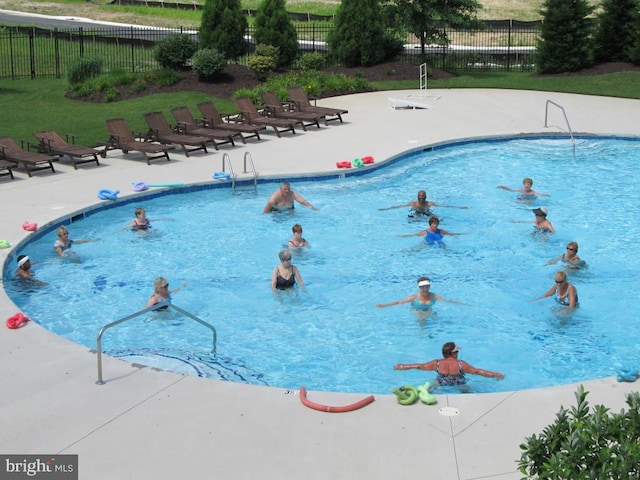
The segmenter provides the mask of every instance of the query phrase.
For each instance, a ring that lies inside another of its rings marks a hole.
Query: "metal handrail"
[[[254,187],[257,191],[257,180],[258,176],[256,170],[255,171],[255,166],[251,156],[250,152],[246,151],[244,154],[243,160],[243,164],[244,168],[243,173],[252,173],[253,175],[254,183]],[[249,161],[251,168],[251,172],[247,172],[247,160]]]
[[[561,110],[563,116],[568,129],[573,146],[573,153],[575,158],[575,148],[576,150],[575,140],[565,109],[560,105],[548,99],[545,106],[545,123],[544,127],[548,129],[548,117],[549,103],[555,106]]]
[[[217,331],[213,326],[201,319],[179,307],[171,303],[164,301],[127,316],[103,326],[99,332],[97,338],[97,345],[96,349],[97,353],[97,359],[98,379],[95,383],[98,385],[103,385],[106,383],[103,379],[102,374],[102,337],[105,331],[108,329],[126,321],[133,319],[146,313],[152,311],[167,307],[175,310],[208,328],[212,331],[212,353],[216,356]]]
[[[257,192],[257,181],[258,175],[255,168],[250,152],[244,152],[243,170],[243,174],[252,173],[254,188]],[[222,159],[222,172],[226,172],[226,165],[228,165],[232,183],[232,189],[234,193],[236,190],[236,184],[237,176],[234,172],[229,154],[224,152]],[[247,162],[249,162],[251,168],[251,172],[247,170]]]

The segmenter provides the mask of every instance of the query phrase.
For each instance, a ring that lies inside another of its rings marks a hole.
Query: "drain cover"
[[[453,407],[443,407],[439,409],[439,413],[444,416],[448,416],[450,417],[458,415],[460,413],[458,409]]]

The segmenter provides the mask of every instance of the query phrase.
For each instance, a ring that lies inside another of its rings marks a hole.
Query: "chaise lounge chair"
[[[305,112],[312,112],[324,115],[325,117],[325,125],[329,121],[334,120],[338,120],[343,123],[342,115],[348,113],[348,110],[328,107],[320,107],[311,104],[306,93],[303,88],[298,86],[299,87],[291,87],[287,90],[291,101],[293,102],[297,110]]]
[[[223,120],[222,116],[212,102],[204,102],[197,105],[202,117],[199,122],[208,127],[234,132],[239,132],[243,134],[243,139],[245,140],[252,137],[256,137],[260,141],[260,131],[266,130],[266,126],[262,125],[253,125],[242,123],[237,123],[231,120],[227,122]]]
[[[13,163],[14,165],[23,164],[29,176],[32,177],[32,172],[49,169],[54,173],[56,173],[52,162],[58,160],[58,156],[52,156],[25,150],[18,145],[11,137],[0,137],[0,158]]]
[[[144,118],[149,128],[148,134],[150,139],[165,144],[176,144],[180,146],[187,157],[189,157],[189,152],[203,150],[208,153],[205,143],[212,142],[217,151],[217,146],[209,137],[177,133],[173,133],[172,128],[162,112],[152,112],[144,114]],[[186,148],[188,146],[193,148]]]
[[[316,125],[320,129],[320,120],[324,121],[324,115],[308,111],[296,111],[292,105],[287,103],[283,104],[273,92],[264,92],[260,94],[264,103],[264,107],[267,113],[270,117],[300,120],[305,127]]]
[[[73,144],[68,143],[69,134],[66,141],[55,132],[51,130],[34,133],[34,135],[40,142],[40,146],[41,152],[55,154],[61,156],[68,156],[76,170],[79,164],[94,162],[100,166],[98,156],[101,152],[91,148],[79,145],[75,145],[75,136],[71,135]]]
[[[141,153],[144,157],[149,166],[152,159],[165,158],[170,161],[168,150],[173,148],[145,141],[136,140],[135,136],[128,126],[124,118],[116,118],[105,121],[110,134],[110,138],[105,144],[104,155],[108,150],[115,149],[120,149],[125,155],[130,151],[135,151]]]
[[[0,176],[5,176],[10,175],[10,179],[14,179],[12,168],[14,168],[16,164],[13,162],[8,161],[4,160],[0,160]]]
[[[203,126],[196,121],[187,107],[178,107],[171,110],[171,112],[176,121],[177,127],[186,134],[203,136],[209,138],[217,149],[218,145],[229,143],[235,147],[234,136],[239,136],[243,143],[246,143],[244,138],[241,132],[234,132],[227,130],[222,130],[215,127]]]
[[[293,120],[289,119],[268,117],[261,114],[256,107],[248,97],[242,97],[235,100],[240,112],[240,114],[243,122],[252,125],[259,125],[273,128],[278,138],[280,138],[282,133],[290,131],[295,135],[295,125],[299,124],[306,132],[306,128],[301,120]]]

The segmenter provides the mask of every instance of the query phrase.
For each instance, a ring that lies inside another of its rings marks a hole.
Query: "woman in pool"
[[[568,268],[575,269],[583,268],[587,264],[577,255],[578,249],[578,242],[572,241],[567,244],[566,253],[547,262],[547,265],[556,264],[559,260],[566,264]]]
[[[123,229],[127,229],[128,228],[135,232],[136,231],[146,231],[151,229],[151,224],[150,220],[146,216],[146,210],[142,207],[137,207],[135,210],[135,218],[130,223],[126,225]]]
[[[293,236],[288,242],[288,246],[291,248],[296,248],[308,246],[308,242],[302,236],[303,229],[301,225],[295,224],[292,228]]]
[[[18,267],[16,271],[16,276],[20,279],[29,281],[34,283],[38,285],[44,286],[48,285],[48,283],[38,280],[35,275],[31,269],[32,264],[29,257],[26,255],[19,255],[17,258]]]
[[[304,288],[304,282],[297,267],[291,264],[291,252],[287,247],[279,251],[279,257],[281,264],[275,267],[272,276],[271,285],[273,290],[285,290],[294,287],[297,281]]]
[[[532,223],[534,223],[534,235],[543,235],[547,236],[555,233],[556,232],[551,222],[547,218],[548,210],[544,207],[538,207],[540,208],[531,209],[535,216],[535,219]],[[530,221],[516,221],[512,220],[511,223],[531,223]]]
[[[383,308],[407,303],[411,303],[412,308],[419,310],[426,310],[432,308],[436,301],[441,301],[463,305],[468,305],[461,302],[446,299],[430,291],[431,282],[429,278],[424,276],[417,279],[417,283],[419,289],[417,293],[410,295],[404,299],[384,304],[376,304],[376,308]]]
[[[98,241],[93,239],[87,239],[73,240],[69,238],[69,234],[67,228],[64,226],[59,226],[56,231],[58,238],[54,244],[54,248],[58,255],[63,256],[69,255],[71,247],[74,244],[86,243]]]
[[[177,292],[187,286],[186,282],[179,287],[172,290],[168,290],[169,284],[168,280],[163,277],[157,277],[154,282],[154,292],[149,299],[145,307],[146,308],[152,307],[152,306],[162,302],[166,302],[171,303],[172,299],[171,295]],[[158,310],[164,310],[168,308],[167,306],[163,306],[158,308]]]
[[[538,196],[542,196],[549,197],[551,194],[534,191],[532,188],[533,182],[532,178],[527,177],[522,180],[523,188],[519,189],[514,189],[503,185],[499,185],[496,187],[504,190],[514,192],[519,192],[519,195],[517,196],[517,200],[523,202],[527,202],[535,200]]]
[[[412,236],[425,236],[424,242],[430,245],[437,244],[442,244],[443,237],[446,235],[451,236],[463,235],[463,233],[454,233],[443,229],[439,229],[439,218],[435,216],[431,216],[429,219],[429,228],[413,234],[409,234],[399,235],[397,236],[404,238]]]
[[[567,312],[575,308],[579,305],[578,300],[578,293],[576,287],[567,281],[567,275],[565,271],[558,271],[555,275],[555,284],[546,292],[540,297],[536,301],[553,295],[557,303],[565,307],[563,311]]]
[[[461,348],[453,342],[446,342],[442,348],[443,359],[435,359],[426,363],[412,364],[395,364],[394,370],[400,370],[417,369],[437,372],[437,377],[434,386],[455,386],[464,385],[468,382],[464,374],[475,374],[491,378],[504,379],[505,375],[499,372],[495,372],[474,367],[466,362],[458,359],[458,353]]]

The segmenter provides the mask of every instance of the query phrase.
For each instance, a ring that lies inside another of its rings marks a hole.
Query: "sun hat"
[[[429,280],[421,280],[418,284],[419,287],[426,286],[430,286],[431,284]]]
[[[547,215],[547,208],[545,207],[540,207],[532,210],[535,215],[537,216],[541,216],[546,217]]]

